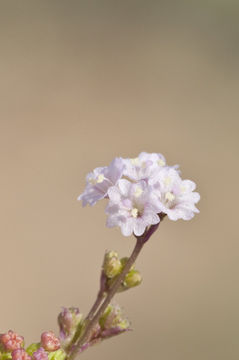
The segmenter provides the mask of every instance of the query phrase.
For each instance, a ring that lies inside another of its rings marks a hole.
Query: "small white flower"
[[[128,159],[124,159],[125,167],[124,173],[123,174],[125,178],[133,182],[136,182],[142,180],[146,181],[152,176],[161,168],[165,166],[166,166],[166,161],[163,155],[162,154],[141,152],[138,156],[139,157]]]
[[[116,184],[121,177],[123,172],[124,166],[123,160],[120,158],[115,158],[108,167],[99,167],[93,170],[93,172],[89,173],[86,178],[86,182],[87,182],[85,190],[77,199],[82,201],[83,206],[89,205],[94,206],[97,201],[107,197],[107,192],[110,187]]]
[[[185,220],[190,220],[195,214],[200,211],[194,205],[200,200],[200,195],[196,192],[194,192],[196,186],[194,182],[189,180],[182,180],[178,173],[175,169],[171,168],[165,168],[160,170],[154,177],[150,179],[149,184],[154,190],[155,194],[157,194],[159,200],[162,206],[162,212],[168,215],[169,219],[173,220],[177,220],[181,218]]]
[[[135,184],[125,179],[120,179],[117,184],[117,186],[111,187],[108,191],[109,199],[109,203],[106,209],[106,213],[108,214],[107,225],[109,227],[120,226],[123,236],[130,236],[133,232],[137,237],[143,234],[148,226],[159,223],[160,219],[158,215],[161,211],[161,206],[156,198],[148,187],[145,181],[141,181]]]

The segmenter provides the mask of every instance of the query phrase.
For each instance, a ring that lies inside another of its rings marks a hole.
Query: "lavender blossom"
[[[142,152],[137,156],[139,157],[128,159],[124,159],[125,167],[124,173],[123,174],[125,178],[133,182],[136,182],[142,180],[146,181],[154,175],[160,169],[165,166],[166,166],[166,161],[163,155],[158,153],[152,153]]]
[[[78,200],[82,200],[83,207],[88,204],[92,206],[98,201],[106,197],[107,197],[107,192],[110,187],[115,185],[121,177],[123,173],[124,165],[122,158],[115,158],[108,167],[99,167],[95,169],[87,175],[86,180],[87,184],[85,190],[78,198]]]
[[[161,205],[162,212],[168,215],[169,219],[175,221],[179,219],[189,220],[193,217],[195,213],[199,213],[199,210],[195,207],[195,203],[197,203],[200,199],[200,195],[196,192],[194,192],[196,185],[193,181],[189,180],[182,180],[180,176],[176,170],[172,168],[165,168],[160,171],[151,179],[150,178],[149,184],[152,188],[154,192],[158,197],[159,201]]]
[[[142,181],[136,184],[132,183],[125,179],[118,180],[118,185],[110,188],[108,191],[110,201],[106,209],[106,213],[108,214],[107,225],[109,227],[119,226],[123,235],[126,236],[130,236],[133,232],[137,237],[143,234],[147,226],[159,223],[160,219],[158,215],[162,210],[160,205],[153,193],[147,186],[146,182]]]

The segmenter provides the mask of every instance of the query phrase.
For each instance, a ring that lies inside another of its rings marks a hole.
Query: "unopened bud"
[[[74,307],[69,307],[71,308],[63,308],[62,312],[58,315],[58,323],[60,327],[60,337],[63,341],[64,340],[69,336],[73,334],[78,326],[81,322],[83,318],[83,314],[80,313],[79,309]]]
[[[125,277],[124,281],[123,282],[123,286],[127,288],[131,288],[136,286],[140,284],[142,282],[142,278],[140,272],[136,270],[131,270]]]
[[[120,331],[127,330],[129,327],[129,321],[125,318],[123,316],[121,308],[117,305],[115,305],[109,304],[99,321],[101,327],[103,331],[117,328]]]
[[[48,331],[50,332],[43,332],[41,336],[41,344],[44,349],[49,352],[58,350],[60,347],[60,341],[55,335],[52,331]]]
[[[120,273],[122,269],[122,265],[120,259],[119,261],[118,255],[116,252],[112,251],[108,252],[105,255],[103,266],[103,270],[105,274],[108,278],[112,278],[116,276]]]
[[[31,357],[24,349],[20,348],[22,349],[17,349],[12,352],[12,360],[31,360]]]
[[[22,347],[24,342],[24,338],[11,330],[10,330],[6,333],[1,335],[0,338],[0,342],[6,350],[11,351],[13,351]]]

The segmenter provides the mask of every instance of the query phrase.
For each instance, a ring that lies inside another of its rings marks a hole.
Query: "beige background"
[[[1,168],[0,191],[1,283],[0,332],[12,329],[25,336],[27,342],[38,341],[41,331],[51,329],[57,331],[56,317],[62,305],[76,305],[86,313],[94,299],[98,284],[99,270],[105,249],[115,249],[123,256],[129,254],[134,244],[134,238],[123,238],[118,230],[105,228],[104,203],[85,209],[75,200],[83,189],[85,174],[95,167],[109,164],[115,156],[134,157],[141,151],[162,152],[170,164],[180,163],[183,177],[195,180],[202,198],[199,206],[201,213],[189,222],[165,220],[159,231],[146,246],[137,263],[145,279],[141,286],[117,297],[132,322],[133,332],[113,339],[86,352],[83,359],[194,360],[235,360],[239,359],[238,220],[238,111],[239,9],[237,1],[107,1],[29,1],[1,0],[0,5],[0,102],[0,146]]]

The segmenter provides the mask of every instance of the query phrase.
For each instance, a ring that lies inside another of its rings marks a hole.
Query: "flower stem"
[[[101,316],[109,304],[125,277],[131,267],[134,263],[144,244],[144,243],[141,238],[137,239],[135,247],[122,272],[121,273],[117,278],[112,286],[109,291],[104,301],[97,312],[93,318],[88,324],[86,327],[84,334],[81,339],[77,342],[72,353],[69,357],[70,360],[72,360],[76,357],[79,350],[81,346],[85,344],[89,340],[91,333],[92,330],[99,320]]]
[[[96,311],[100,305],[102,301],[104,298],[104,293],[101,291],[100,290],[97,296],[96,300],[89,313],[87,317],[86,318],[86,322],[90,321],[93,317]]]
[[[103,299],[103,295],[99,292],[98,296],[95,303],[92,308],[88,316],[87,315],[88,325],[86,322],[86,327],[84,333],[80,338],[75,344],[68,358],[70,360],[74,360],[79,353],[79,349],[88,342],[91,336],[92,331],[98,322],[101,316],[104,312],[109,304],[116,293],[122,282],[137,258],[144,245],[152,235],[157,229],[160,223],[151,226],[142,236],[136,237],[136,243],[132,253],[127,262],[122,272],[118,276],[113,284],[109,290],[105,299],[94,316],[94,313],[97,309]],[[164,216],[161,216],[161,220],[162,220]]]

